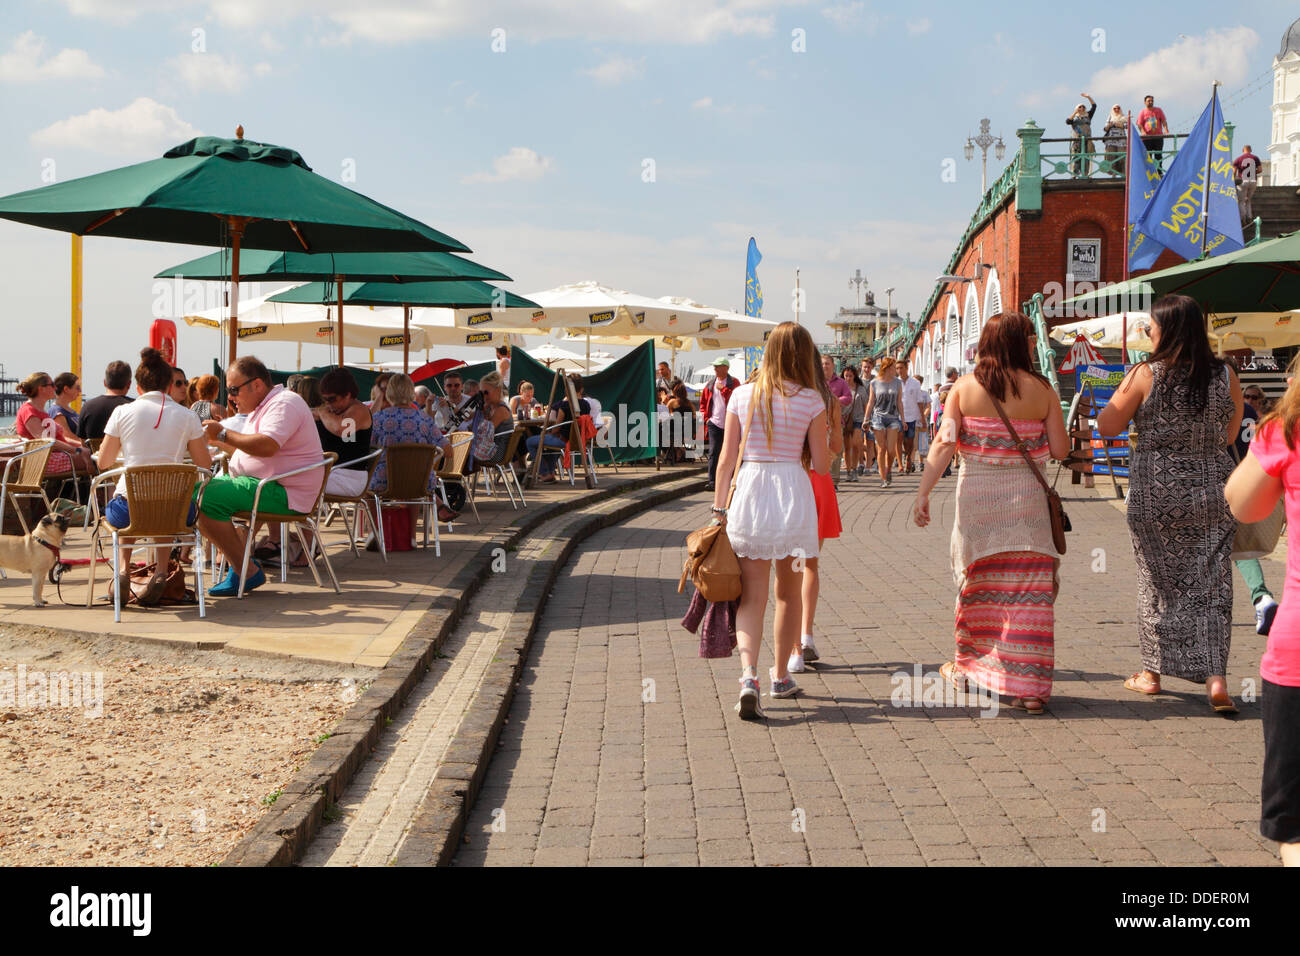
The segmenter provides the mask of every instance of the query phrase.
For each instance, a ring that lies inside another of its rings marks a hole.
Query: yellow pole
[[[82,373],[83,347],[82,325],[83,277],[82,239],[80,235],[72,234],[71,239],[71,312],[70,317],[71,343],[70,371],[80,379]],[[80,398],[74,405],[80,408]]]

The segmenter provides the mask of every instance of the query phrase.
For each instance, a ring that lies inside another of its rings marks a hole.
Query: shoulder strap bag
[[[727,537],[725,515],[720,520],[690,533],[687,538],[687,557],[677,592],[682,593],[688,576],[705,601],[716,603],[738,600],[741,593],[741,575],[739,561]],[[755,404],[752,395],[725,506],[729,509],[736,487],[740,468],[752,424]]]
[[[1066,551],[1066,533],[1072,529],[1060,497],[1046,481],[1038,466],[1029,454],[1024,442],[1019,436],[1012,425],[1000,401],[990,393],[990,397],[1010,435],[1045,493],[1048,514],[1054,546],[1058,553],[1063,555]]]

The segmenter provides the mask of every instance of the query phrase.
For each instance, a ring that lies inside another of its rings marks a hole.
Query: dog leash
[[[61,560],[60,547],[32,534],[33,539],[54,553],[54,561],[47,573],[48,580],[55,585],[61,603],[68,606],[73,606],[63,598],[61,591],[61,577],[72,566]]]

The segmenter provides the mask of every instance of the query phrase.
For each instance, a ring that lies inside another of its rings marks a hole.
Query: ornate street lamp
[[[855,288],[855,308],[860,306],[859,297],[862,287],[868,284],[867,278],[861,275],[861,269],[855,269],[855,274],[849,278],[849,288]]]
[[[1002,160],[1005,154],[1005,144],[1000,136],[994,138],[990,132],[990,121],[987,117],[980,121],[980,132],[977,136],[969,137],[963,148],[965,158],[969,161],[973,159],[975,147],[979,147],[982,155],[982,167],[981,196],[987,191],[987,153],[990,146],[995,146],[995,156],[998,161]]]

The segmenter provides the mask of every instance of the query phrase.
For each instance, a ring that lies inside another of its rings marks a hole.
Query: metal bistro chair
[[[54,510],[43,484],[45,468],[54,442],[47,439],[29,440],[23,451],[9,458],[5,465],[3,477],[0,481],[0,527],[3,526],[4,511],[11,499],[24,534],[31,533],[24,512],[17,499],[24,498],[40,498],[49,513]]]
[[[356,546],[356,534],[361,533],[363,513],[369,522],[383,560],[387,563],[386,546],[381,523],[377,516],[379,512],[379,494],[368,489],[377,466],[385,451],[381,447],[364,457],[352,460],[348,465],[360,465],[366,462],[366,485],[362,492],[354,497],[326,493],[323,500],[325,506],[331,513],[326,523],[332,520],[334,512],[341,516],[348,536],[349,545],[354,555],[359,557],[360,553]],[[355,531],[348,515],[348,506],[352,506],[355,517]],[[372,503],[375,511],[369,510]]]
[[[501,462],[479,466],[471,477],[471,495],[476,490],[478,477],[482,475],[486,492],[491,495],[495,494],[494,472],[498,476],[510,499],[513,509],[517,510],[520,505],[526,506],[522,488],[513,469],[513,462],[519,445],[528,432],[526,428],[513,426],[509,429],[502,429],[494,433],[496,437],[507,434],[511,435]],[[517,490],[520,502],[514,501]]]
[[[596,462],[595,455],[595,448],[604,447],[609,456],[609,463],[613,468],[615,473],[618,474],[618,463],[613,446],[610,442],[611,431],[615,428],[615,418],[610,412],[602,412],[600,416],[601,423],[593,440],[593,446],[590,457],[593,467],[593,475]]]
[[[259,514],[258,509],[263,488],[270,482],[319,469],[323,470],[320,488],[310,510],[301,514],[261,514],[262,521],[279,523],[281,545],[280,582],[287,582],[289,561],[286,526],[293,526],[317,586],[324,586],[316,566],[315,553],[319,544],[320,556],[327,570],[335,593],[342,593],[321,538],[320,517],[325,486],[330,471],[337,457],[334,453],[327,453],[321,461],[260,480],[255,490],[253,506],[249,511],[235,513],[234,518],[245,521],[248,528],[241,569],[237,598],[243,598]],[[302,530],[304,524],[313,533],[313,543],[309,549]]]
[[[443,463],[447,466],[437,471],[438,486],[444,502],[449,510],[453,510],[447,497],[446,484],[458,484],[462,488],[478,522],[482,524],[472,493],[472,488],[464,473],[468,463],[473,433],[459,430],[447,436],[450,443],[450,459],[444,455]]]
[[[93,479],[90,507],[96,511],[89,546],[89,581],[86,606],[92,607],[101,532],[106,528],[112,533],[112,580],[115,624],[121,622],[121,593],[116,584],[122,572],[120,538],[152,539],[146,547],[165,546],[168,550],[175,545],[192,546],[193,564],[200,619],[206,616],[203,576],[204,552],[197,524],[197,513],[209,475],[206,470],[192,464],[160,464],[117,468],[100,474]],[[120,529],[113,527],[99,515],[98,500],[92,491],[118,476],[122,476],[129,504],[130,524]],[[187,524],[191,503],[195,509],[195,524]],[[194,491],[197,483],[199,487],[197,498]]]
[[[435,473],[443,455],[442,450],[433,444],[401,442],[388,445],[383,449],[386,459],[387,488],[377,494],[380,506],[420,505],[424,513],[424,548],[428,547],[429,526],[433,525],[436,557],[440,557],[440,538],[436,512],[437,498],[428,491],[430,476]]]

